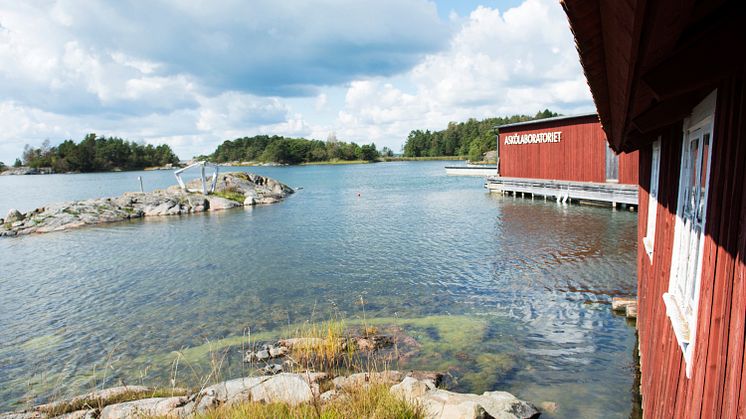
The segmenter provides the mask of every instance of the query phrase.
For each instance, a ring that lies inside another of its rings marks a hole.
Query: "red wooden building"
[[[746,418],[745,328],[746,320],[746,115],[746,17],[742,1],[648,0],[562,0],[608,141],[616,151],[640,151],[638,247],[638,319],[643,415],[650,418]]]
[[[593,201],[636,206],[638,202],[637,180],[638,172],[638,158],[637,153],[619,155],[609,147],[597,113],[557,117],[498,126],[497,151],[497,176],[488,178],[486,187],[492,191],[506,194],[551,197],[563,202],[572,201]]]
[[[514,178],[544,179],[583,182],[610,182],[636,185],[638,181],[637,153],[618,155],[608,147],[597,113],[558,117],[503,125],[498,127],[499,136],[498,145],[498,172],[500,176]]]

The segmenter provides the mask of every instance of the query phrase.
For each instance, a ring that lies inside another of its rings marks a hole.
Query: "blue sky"
[[[0,141],[0,161],[11,163],[26,144],[38,145],[47,138],[54,144],[69,138],[80,140],[88,131],[151,143],[169,143],[182,158],[210,152],[223,140],[265,133],[325,140],[332,133],[339,139],[386,146],[398,151],[411,129],[443,129],[448,122],[518,113],[533,113],[546,107],[566,114],[594,110],[564,13],[556,0],[503,1],[379,0],[375,2],[323,1],[216,0],[210,1],[155,0],[150,2],[89,2],[84,0],[0,1]]]

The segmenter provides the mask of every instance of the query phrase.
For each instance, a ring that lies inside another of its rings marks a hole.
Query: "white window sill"
[[[671,321],[673,330],[679,345],[688,363],[689,363],[690,353],[690,348],[691,336],[689,324],[682,312],[675,296],[669,293],[665,293],[662,295],[666,308],[666,312]]]
[[[646,252],[650,260],[650,261],[652,265],[652,260],[653,254],[654,244],[651,238],[650,237],[647,237],[643,238],[643,244]]]
[[[671,321],[673,330],[679,345],[682,351],[686,369],[686,374],[687,378],[691,378],[692,374],[693,346],[690,325],[683,315],[679,305],[673,295],[669,293],[664,293],[663,297],[666,307],[667,314]]]

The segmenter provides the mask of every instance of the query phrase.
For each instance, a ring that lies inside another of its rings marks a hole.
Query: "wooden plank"
[[[702,409],[702,416],[720,417],[724,400],[724,391],[726,372],[728,368],[728,351],[730,335],[730,318],[733,300],[732,296],[735,268],[735,258],[739,234],[738,221],[740,217],[741,205],[742,175],[744,171],[743,143],[731,132],[733,121],[739,119],[738,107],[734,108],[733,103],[737,94],[732,83],[726,82],[719,90],[713,146],[713,167],[718,169],[710,185],[713,190],[712,199],[707,205],[715,210],[707,217],[712,226],[709,233],[717,247],[717,256],[713,262],[714,284],[712,311],[710,323],[710,346],[707,356],[705,384]],[[704,262],[703,274],[710,271]]]
[[[645,222],[638,222],[638,260],[642,266],[637,266],[640,277],[638,288],[638,302],[640,310],[638,323],[640,331],[642,370],[642,384],[644,413],[645,417],[670,417],[677,407],[684,410],[685,399],[680,393],[686,391],[686,383],[680,379],[684,377],[683,358],[675,338],[660,295],[667,291],[669,281],[676,207],[678,200],[678,175],[681,143],[681,125],[677,124],[662,132],[662,142],[659,204],[657,210],[655,249],[651,264],[640,240],[645,236]],[[640,152],[640,174],[641,184],[649,183],[649,146]],[[645,220],[647,215],[647,205],[641,205],[640,220]],[[647,195],[641,187],[640,202],[647,201]]]
[[[624,184],[639,184],[639,152],[636,151],[631,153],[623,153],[619,155],[619,183]],[[649,185],[649,181],[645,183]]]
[[[684,359],[681,357],[679,363],[679,368],[678,387],[674,397],[673,408],[674,413],[670,418],[686,418],[691,416],[686,416],[685,412],[689,410],[690,404],[690,399],[687,399],[687,395],[691,393],[691,381],[686,376]]]
[[[730,223],[734,244],[733,258],[734,262],[732,280],[732,289],[729,332],[727,343],[727,355],[724,361],[725,379],[719,402],[721,409],[718,413],[725,417],[733,417],[737,415],[741,383],[744,373],[744,325],[746,321],[746,285],[744,279],[746,272],[744,261],[746,254],[746,234],[742,233],[746,225],[746,183],[742,183],[742,174],[746,172],[746,145],[742,140],[746,134],[746,121],[742,117],[746,111],[746,88],[744,88],[744,76],[741,80],[731,84],[730,89],[719,89],[724,94],[730,94],[729,112],[719,114],[718,119],[722,120],[718,132],[720,136],[729,138],[730,142],[735,143],[737,151],[732,157],[735,162],[734,177],[735,181],[732,182],[734,207],[733,218],[737,223]],[[734,224],[741,228],[732,228]]]

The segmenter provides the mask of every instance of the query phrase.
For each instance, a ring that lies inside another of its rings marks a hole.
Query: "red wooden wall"
[[[659,203],[657,213],[655,245],[652,261],[645,252],[642,240],[646,233],[651,154],[649,146],[640,152],[640,196],[638,232],[638,324],[640,343],[643,407],[644,417],[652,418],[746,418],[746,376],[744,366],[746,360],[744,326],[746,322],[746,166],[746,92],[743,74],[722,83],[719,87],[713,139],[712,167],[709,193],[698,317],[691,378],[686,377],[686,365],[675,337],[661,295],[668,290],[672,253],[681,149],[681,123],[671,126],[662,132]]]
[[[639,168],[639,152],[637,151],[630,153],[623,153],[619,155],[619,183],[626,184],[638,184]]]
[[[510,177],[595,182],[606,182],[606,137],[596,116],[579,117],[510,127],[502,127],[499,131],[499,172],[501,176]],[[518,144],[505,145],[506,136],[548,132],[561,131],[561,139],[560,143]],[[621,155],[619,165],[619,183],[638,184],[638,152],[627,155]]]

